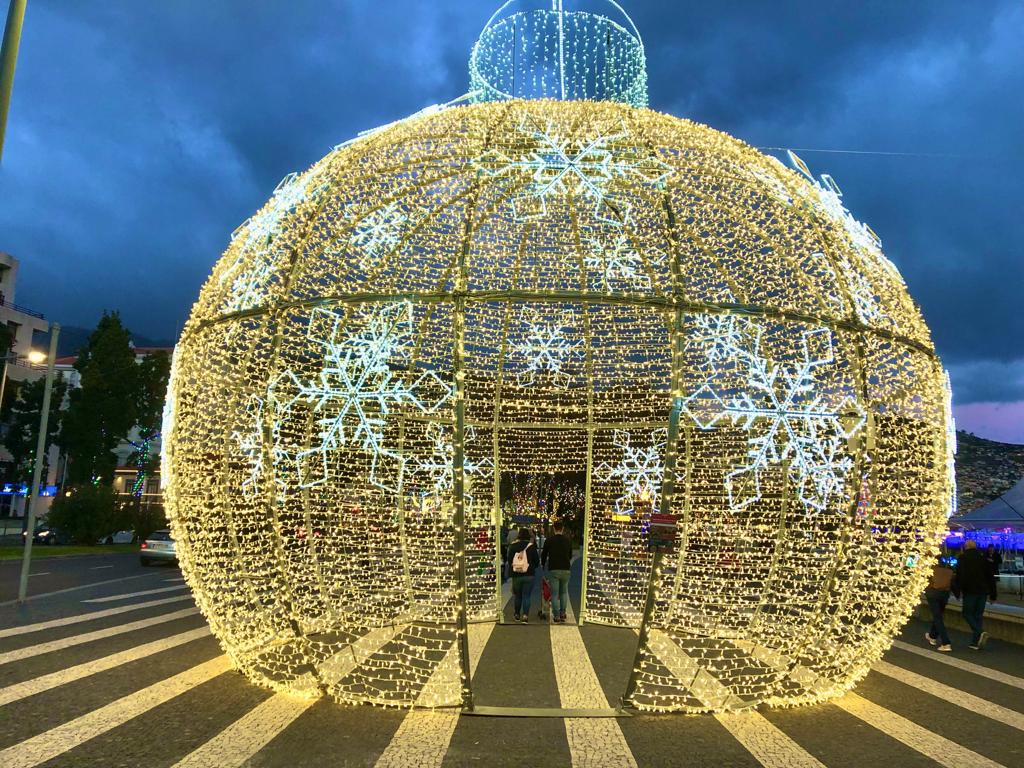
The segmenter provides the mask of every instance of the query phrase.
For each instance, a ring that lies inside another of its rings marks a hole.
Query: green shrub
[[[94,544],[99,540],[112,532],[126,528],[128,520],[122,505],[118,502],[111,486],[88,484],[71,489],[71,495],[61,495],[55,498],[47,518],[49,524],[67,533],[77,544]]]

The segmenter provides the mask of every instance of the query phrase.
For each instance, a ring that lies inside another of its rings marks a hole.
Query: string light
[[[613,48],[627,40],[608,23],[558,8],[489,26],[474,53],[474,104],[428,110],[339,146],[309,171],[286,178],[266,207],[239,229],[204,287],[176,349],[163,431],[165,494],[184,574],[217,637],[241,671],[273,689],[388,706],[455,706],[468,701],[467,624],[499,619],[496,559],[502,525],[501,474],[519,473],[514,494],[505,516],[582,508],[586,535],[585,620],[597,624],[639,627],[650,582],[655,597],[630,704],[661,711],[724,711],[763,703],[780,706],[824,700],[851,687],[884,651],[918,600],[952,499],[953,430],[948,384],[920,314],[875,234],[849,214],[835,180],[814,175],[794,154],[797,173],[735,139],[698,124],[642,109],[639,41],[601,92],[584,89],[569,66],[535,75],[542,94],[568,100],[518,100],[523,65],[516,53],[515,78],[494,79],[527,30],[551,56],[564,55],[573,30],[605,30]],[[677,545],[653,573],[648,541],[653,512],[678,516]],[[564,490],[552,479],[560,472],[585,476],[583,491]]]

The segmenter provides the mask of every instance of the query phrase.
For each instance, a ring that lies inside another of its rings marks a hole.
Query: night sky
[[[287,0],[100,0],[29,0],[0,177],[0,247],[22,260],[16,300],[66,324],[93,326],[103,308],[118,309],[134,332],[173,339],[232,230],[265,201],[284,174],[306,168],[355,133],[465,93],[467,52],[499,0]],[[799,151],[814,170],[834,175],[852,212],[877,232],[922,309],[953,380],[959,426],[986,437],[1024,443],[1024,141],[1024,4],[1017,0],[899,0],[851,2],[755,0],[690,3],[621,0],[645,38],[652,108],[705,123],[759,146],[863,151],[867,154]]]

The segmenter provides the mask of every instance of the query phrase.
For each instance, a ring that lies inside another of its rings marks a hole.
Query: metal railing
[[[20,305],[14,303],[10,303],[0,300],[0,308],[8,308],[20,313],[35,317],[41,319],[45,319],[44,314]]]

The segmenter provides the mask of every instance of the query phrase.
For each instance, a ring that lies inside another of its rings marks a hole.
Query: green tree
[[[130,460],[136,465],[137,473],[132,490],[133,498],[126,506],[128,521],[139,539],[166,525],[162,504],[143,503],[142,495],[145,491],[146,480],[158,466],[160,458],[155,446],[161,435],[163,409],[170,370],[170,357],[166,352],[158,351],[145,356],[138,367],[138,378],[137,403],[138,408],[137,439],[130,441],[134,449]]]
[[[6,324],[0,325],[0,357],[5,359],[0,365],[3,369],[2,375],[6,377],[7,372],[6,368],[8,364],[6,360],[7,356],[9,355],[14,344],[14,334],[10,328]],[[0,401],[0,419],[4,416],[3,409],[4,403]],[[10,400],[10,396],[5,391],[4,400]]]
[[[108,534],[124,528],[126,516],[122,506],[118,504],[113,488],[108,484],[87,484],[72,490],[70,495],[61,494],[54,499],[47,516],[48,523],[67,533],[77,544],[94,544]]]
[[[160,437],[163,409],[170,370],[170,357],[166,352],[158,351],[144,357],[138,368],[137,411],[137,439],[130,441],[135,450],[131,458],[139,470],[132,493],[138,497],[143,493],[145,478],[150,475],[159,463],[159,455],[153,450],[155,441]]]
[[[117,459],[113,451],[122,440],[127,438],[139,415],[139,369],[130,342],[130,335],[116,312],[104,314],[85,347],[80,352],[74,367],[80,374],[80,387],[69,393],[69,407],[63,419],[60,442],[69,456],[68,479],[72,485],[111,483]]]
[[[39,379],[23,382],[18,388],[17,395],[11,407],[9,417],[9,428],[3,443],[13,458],[7,479],[16,484],[31,482],[46,378]],[[67,388],[64,380],[54,379],[50,403],[47,433],[44,451],[43,478],[46,474],[49,447],[56,440],[61,428],[61,405]]]
[[[11,329],[5,324],[0,326],[0,357],[6,357],[13,347],[14,341],[14,335]]]

